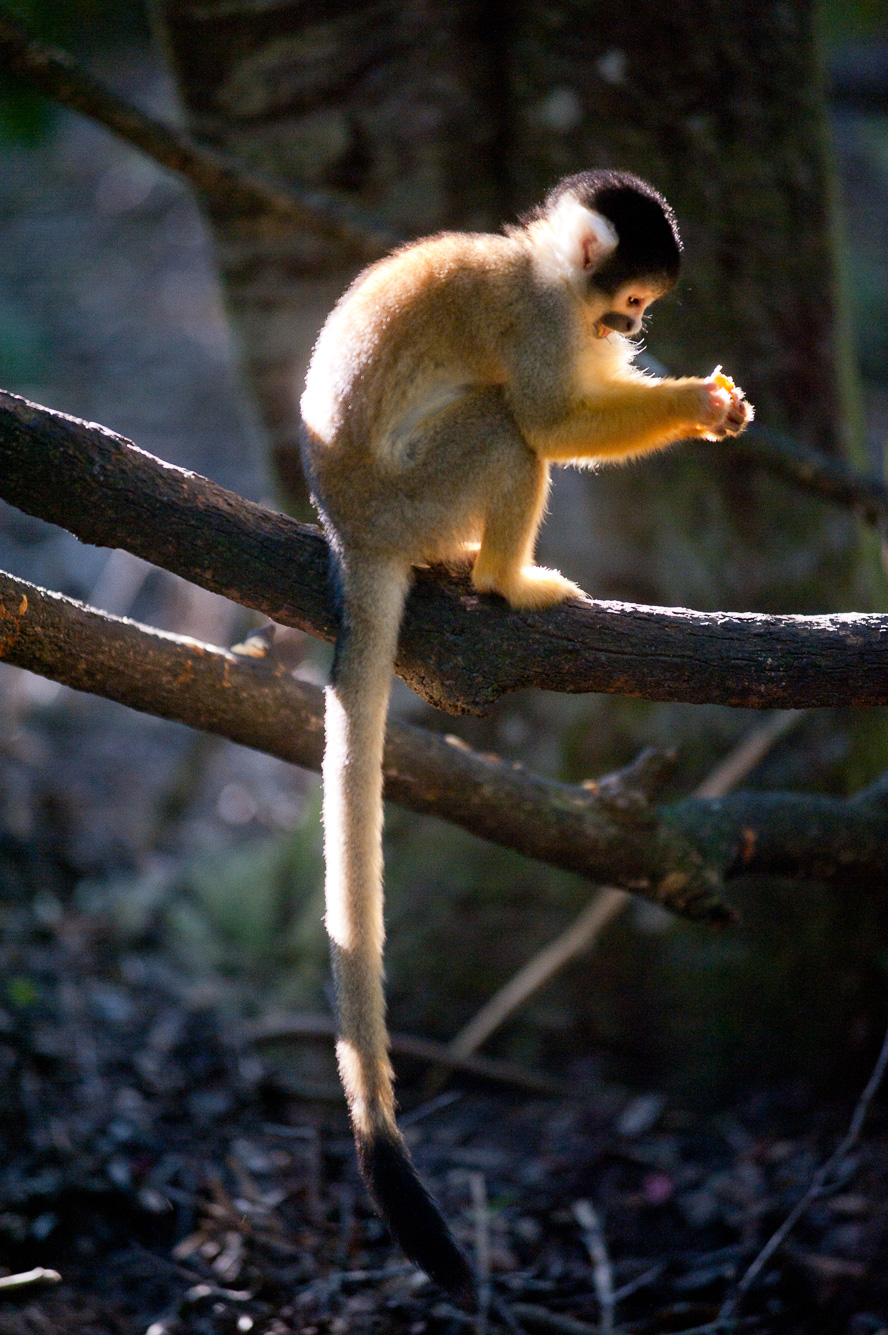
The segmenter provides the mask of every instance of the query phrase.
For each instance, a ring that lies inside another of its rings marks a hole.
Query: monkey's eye
[[[642,303],[640,298],[636,296],[631,296],[627,298],[627,305],[631,307],[639,307]]]

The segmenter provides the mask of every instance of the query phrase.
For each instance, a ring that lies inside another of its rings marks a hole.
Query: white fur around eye
[[[618,238],[614,228],[604,216],[583,206],[574,194],[566,193],[556,204],[546,219],[545,235],[540,238],[540,256],[549,275],[574,281],[580,275],[598,267],[616,247]]]

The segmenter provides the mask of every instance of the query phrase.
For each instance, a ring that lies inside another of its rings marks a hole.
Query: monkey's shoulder
[[[512,238],[493,234],[471,233],[441,233],[403,246],[361,272],[343,296],[329,319],[346,327],[354,323],[386,330],[406,320],[430,319],[456,309],[463,318],[482,308],[489,312],[498,289],[521,281],[521,271],[530,267],[522,246]]]

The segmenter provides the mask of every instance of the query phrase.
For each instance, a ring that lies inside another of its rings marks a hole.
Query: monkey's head
[[[566,264],[570,278],[596,316],[600,326],[625,334],[639,333],[646,308],[674,287],[680,272],[682,246],[672,208],[654,188],[633,174],[597,169],[566,177],[551,191],[537,216],[545,221],[558,240],[559,258]]]

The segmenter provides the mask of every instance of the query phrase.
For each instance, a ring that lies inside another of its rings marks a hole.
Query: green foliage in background
[[[888,25],[884,0],[821,0],[820,9],[823,39],[829,46],[848,41],[885,35]]]
[[[146,40],[148,35],[147,15],[142,0],[2,0],[2,8],[5,13],[25,24],[31,32],[42,40],[78,50],[88,50],[126,40]]]
[[[1,8],[4,13],[24,24],[32,34],[44,41],[81,55],[119,43],[148,41],[148,23],[142,0],[3,0]],[[50,131],[54,118],[54,108],[48,100],[25,83],[4,73],[0,73],[0,143],[36,144]]]
[[[0,292],[0,383],[7,385],[36,384],[44,373],[48,373],[50,362],[50,353],[44,332],[25,307]]]

